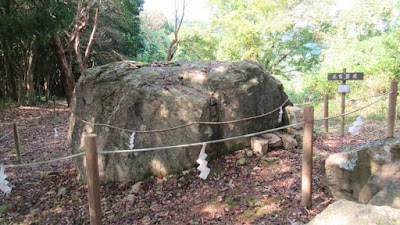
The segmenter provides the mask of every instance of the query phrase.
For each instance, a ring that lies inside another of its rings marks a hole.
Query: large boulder
[[[378,140],[368,143],[350,151],[330,155],[323,163],[323,180],[328,189],[336,199],[345,199],[355,201],[366,204],[385,205],[400,209],[400,161],[399,157],[400,147],[399,139],[393,138],[392,139]]]
[[[75,94],[71,107],[73,114],[70,121],[69,142],[73,153],[84,151],[83,134],[94,133],[98,135],[97,149],[112,151],[119,149],[129,149],[131,132],[107,126],[95,125],[93,128],[90,124],[107,124],[117,127],[137,131],[134,137],[134,148],[143,148],[193,143],[242,135],[280,126],[286,122],[278,123],[279,110],[260,118],[217,125],[201,125],[197,124],[163,132],[140,133],[140,132],[174,127],[189,123],[207,121],[214,122],[227,121],[264,114],[273,110],[282,105],[288,98],[284,91],[281,83],[262,68],[258,63],[251,61],[227,62],[194,62],[160,63],[145,65],[140,65],[130,61],[124,61],[90,69],[78,82],[75,89]],[[137,180],[153,174],[165,174],[177,172],[195,165],[201,146],[148,152],[101,155],[99,161],[100,177],[103,182]],[[238,139],[233,141],[207,146],[207,154],[213,157],[251,145],[249,139]],[[73,160],[80,173],[80,178],[85,179],[85,164],[82,158]]]
[[[354,225],[358,224],[369,225],[376,225],[380,224],[391,225],[396,225],[400,224],[400,210],[396,209],[386,206],[380,206],[366,205],[353,202],[345,200],[339,200],[330,205],[321,213],[316,216],[308,225]]]

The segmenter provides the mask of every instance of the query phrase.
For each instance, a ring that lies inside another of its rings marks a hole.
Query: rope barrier
[[[262,131],[248,134],[215,140],[186,144],[170,146],[154,147],[150,148],[134,149],[125,150],[105,151],[99,151],[98,154],[109,154],[124,153],[141,152],[150,151],[171,149],[182,148],[187,147],[200,146],[204,144],[211,144],[229,141],[242,138],[246,138],[272,132],[277,131],[295,126],[304,124],[304,122],[292,124],[280,127]],[[51,159],[51,160],[35,162],[23,164],[8,165],[4,165],[4,168],[12,168],[30,166],[50,163],[54,162],[73,158],[85,155],[85,152],[82,152],[59,158]],[[381,100],[385,97],[392,93],[392,91],[384,94],[378,99],[369,104],[358,109],[350,112],[330,117],[323,118],[319,119],[315,119],[314,121],[320,121],[327,120],[344,116],[360,111],[370,106],[375,104]],[[251,117],[242,119],[234,120],[233,121],[241,121],[245,119],[248,119],[257,117],[261,117],[262,115]],[[13,132],[11,131],[0,139],[1,140]],[[222,123],[224,124],[232,121],[224,121],[226,122],[215,122],[216,123]],[[281,108],[289,100],[287,99],[282,105]],[[271,113],[275,111],[280,108],[280,107],[270,112]],[[197,122],[198,123],[208,123],[210,122]],[[211,122],[210,123],[215,123]]]
[[[294,104],[294,106],[300,106],[307,105],[311,105],[323,102],[324,101],[319,100],[319,101],[304,102],[302,103]]]
[[[259,135],[276,131],[288,128],[295,126],[304,124],[304,122],[300,122],[300,123],[293,124],[280,127],[262,131],[248,134],[244,135],[231,137],[227,138],[208,141],[186,144],[172,146],[154,147],[150,148],[134,149],[125,150],[105,151],[98,151],[99,154],[108,154],[123,153],[142,152],[149,151],[162,150],[180,148],[187,147],[200,146],[204,144],[211,144],[223,142],[237,139],[251,137]]]
[[[135,130],[123,128],[107,124],[96,124],[96,123],[92,125],[91,123],[85,120],[84,120],[71,111],[70,111],[73,116],[77,118],[84,123],[92,127],[97,126],[103,126],[107,127],[124,131],[139,133],[153,133],[169,131],[178,129],[194,125],[218,125],[234,123],[244,121],[260,118],[271,114],[277,111],[286,104],[289,100],[288,98],[285,102],[275,109],[269,112],[259,115],[251,117],[243,118],[234,120],[218,122],[196,122],[188,123],[183,125],[170,128],[160,129],[142,131],[144,130]]]
[[[380,95],[371,96],[359,98],[351,99],[347,99],[346,102],[356,101],[360,100],[369,99],[380,97],[392,92],[387,92],[385,93],[384,93]],[[302,103],[294,104],[294,106],[309,105],[311,105],[323,102],[323,100],[319,100],[317,101],[306,102]],[[328,101],[332,101],[339,102],[342,100],[335,100],[331,99]]]
[[[10,135],[13,131],[11,131],[2,137],[0,139],[1,140],[5,138]]]
[[[262,131],[239,136],[232,137],[221,139],[215,140],[196,143],[186,144],[171,146],[155,147],[151,148],[133,149],[127,150],[105,151],[100,151],[97,153],[102,154],[125,153],[134,152],[139,152],[170,149],[198,146],[205,144],[209,144],[216,143],[233,140],[243,138],[255,136],[284,129],[298,125],[304,124],[304,122],[300,122],[302,123],[298,123],[284,126],[277,128]],[[77,157],[84,155],[85,155],[85,152],[81,152],[75,154],[59,158],[51,159],[51,160],[35,162],[23,164],[8,165],[4,165],[4,168],[13,168],[29,166],[44,164],[50,163]]]
[[[370,99],[384,96],[385,95],[392,93],[392,91],[384,93],[382,93],[384,94],[372,96],[359,98],[345,100],[347,101],[345,102],[350,101],[355,101],[367,99]]]
[[[78,157],[82,155],[85,155],[85,152],[81,152],[79,153],[78,153],[71,155],[59,158],[51,159],[51,160],[35,162],[23,164],[5,165],[4,164],[4,168],[13,168],[29,166],[44,164],[50,163],[54,162],[68,159]]]
[[[315,121],[320,121],[327,120],[340,117],[343,116],[345,116],[362,110],[370,106],[375,104],[380,101],[385,97],[391,94],[393,92],[391,91],[387,93],[386,93],[383,95],[378,99],[369,104],[367,104],[367,105],[353,111],[342,114],[341,114],[334,116],[323,118],[313,120]]]

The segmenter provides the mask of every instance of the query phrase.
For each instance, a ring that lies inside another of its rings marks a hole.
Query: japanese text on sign
[[[328,73],[328,80],[363,80],[364,73]]]

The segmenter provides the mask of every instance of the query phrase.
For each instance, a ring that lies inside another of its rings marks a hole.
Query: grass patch
[[[277,162],[272,162],[264,160],[262,160],[261,163],[265,168],[270,168],[268,169],[274,170],[278,169],[279,165],[279,163]]]
[[[212,166],[212,170],[211,170],[209,175],[207,179],[209,179],[211,177],[215,177],[224,171],[224,169],[225,169],[223,164],[219,163],[217,164],[213,164]]]

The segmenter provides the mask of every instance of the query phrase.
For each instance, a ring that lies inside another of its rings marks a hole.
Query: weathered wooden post
[[[20,140],[19,135],[18,128],[16,123],[13,123],[13,127],[14,139],[15,147],[17,162],[20,163],[21,163],[20,145]]]
[[[345,112],[345,104],[346,92],[342,92],[341,95],[341,114],[342,114],[341,118],[340,135],[341,136],[343,137],[344,135],[344,126],[345,116],[343,115]],[[346,85],[346,80],[344,80],[346,79],[342,80],[342,85]],[[346,74],[346,68],[343,68],[343,74]]]
[[[324,118],[326,118],[329,116],[329,111],[328,113],[329,107],[329,102],[328,95],[325,95],[324,98]],[[324,121],[324,132],[327,134],[329,131],[329,121],[326,119]]]
[[[313,153],[313,137],[314,115],[314,106],[304,107],[304,120],[305,124],[304,129],[303,145],[302,160],[302,196],[301,205],[307,208],[311,208],[312,204],[312,177],[313,159],[312,161]]]
[[[97,141],[96,142],[97,136],[96,134],[89,134],[85,136],[85,144],[87,171],[87,179],[89,195],[89,201],[90,225],[100,225],[102,216],[101,213],[100,190],[99,173],[98,164]]]
[[[396,103],[397,99],[398,83],[397,81],[392,81],[391,86],[391,90],[392,92],[389,96],[388,107],[387,127],[386,138],[390,138],[394,137],[394,129],[396,114]]]
[[[56,119],[56,105],[55,94],[53,97],[53,116],[55,122]]]

